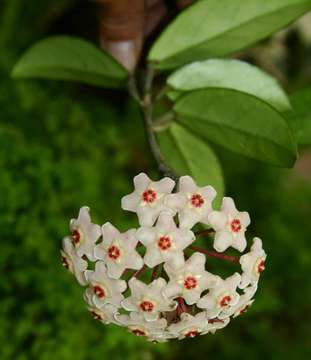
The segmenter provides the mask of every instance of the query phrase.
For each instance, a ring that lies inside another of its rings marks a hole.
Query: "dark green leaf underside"
[[[28,50],[16,65],[12,72],[12,77],[25,78],[31,78],[31,77],[61,80],[79,81],[87,84],[108,87],[119,87],[124,85],[128,75],[127,71],[108,54],[100,50],[92,44],[78,38],[63,36],[47,38],[38,43]]]
[[[306,12],[311,9],[311,0],[237,0],[233,1],[223,0],[200,0],[179,15],[176,20],[171,23],[156,42],[150,51],[149,60],[155,63],[158,68],[167,69],[176,67],[196,60],[200,60],[227,55],[242,49],[266,37],[290,23]]]
[[[195,91],[188,94],[181,98],[176,104],[174,109],[178,117],[178,121],[189,129],[203,138],[220,145],[230,150],[249,157],[278,166],[287,167],[292,167],[296,159],[296,146],[290,129],[285,119],[273,108],[256,97],[240,92],[227,89],[208,89]]]
[[[180,176],[185,175],[191,175],[197,182],[200,186],[208,185],[212,185],[216,190],[218,194],[216,201],[217,205],[224,194],[224,184],[221,166],[216,156],[207,143],[197,136],[193,134],[181,125],[175,123],[170,126],[168,130],[161,132],[157,135],[160,147],[165,158],[168,163]]]

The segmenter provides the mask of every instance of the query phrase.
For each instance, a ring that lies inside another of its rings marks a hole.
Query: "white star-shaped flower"
[[[140,226],[152,226],[155,222],[161,211],[168,210],[164,204],[165,195],[171,193],[176,183],[171,179],[167,177],[155,182],[150,179],[145,173],[141,173],[134,178],[134,182],[135,190],[130,194],[123,197],[121,201],[121,207],[125,210],[137,213]]]
[[[174,337],[178,337],[179,340],[186,338],[192,338],[197,336],[201,334],[204,329],[206,328],[208,321],[207,317],[205,312],[200,312],[194,316],[185,312],[180,315],[180,321],[176,323],[171,324],[168,328],[168,330]]]
[[[200,308],[206,309],[206,311],[208,318],[216,318],[221,312],[223,310],[230,306],[234,306],[239,300],[240,295],[237,293],[236,289],[240,282],[241,278],[240,274],[236,273],[229,277],[224,280],[218,277],[218,281],[214,288],[211,288],[208,293],[204,296],[198,301],[197,306]]]
[[[153,321],[159,318],[160,312],[164,311],[173,311],[176,307],[177,304],[174,302],[169,300],[162,295],[163,290],[166,285],[166,281],[162,278],[157,279],[152,281],[151,283],[147,285],[136,278],[132,278],[129,282],[129,286],[131,290],[131,295],[127,298],[122,301],[122,305],[125,310],[129,311],[133,311],[141,313],[144,317],[146,321]]]
[[[214,242],[214,247],[218,252],[222,252],[231,246],[241,252],[245,250],[247,243],[245,237],[245,232],[247,227],[250,223],[250,218],[248,212],[239,212],[236,208],[233,199],[228,197],[224,197],[220,211],[214,211],[209,214],[208,219],[209,222],[216,232]]]
[[[107,222],[102,227],[103,241],[95,247],[94,254],[96,259],[102,260],[106,263],[108,276],[115,279],[120,278],[125,269],[132,269],[139,270],[143,265],[143,261],[141,257],[135,249],[137,245],[138,241],[135,236],[137,230],[133,229],[121,234],[111,223]]]
[[[116,319],[116,315],[119,314],[118,311],[118,307],[112,304],[106,303],[101,305],[100,307],[95,304],[93,300],[94,300],[93,292],[85,292],[84,295],[84,299],[88,305],[88,309],[94,319],[99,321],[105,324],[111,324],[109,323],[117,324],[121,325],[120,324]]]
[[[125,281],[121,280],[112,279],[108,277],[106,266],[103,261],[98,261],[95,265],[95,271],[88,270],[85,272],[85,276],[90,285],[90,286],[86,291],[86,296],[87,298],[91,297],[92,301],[97,307],[101,307],[103,304],[108,303],[119,306],[124,297],[121,293],[126,290],[127,286]]]
[[[214,188],[210,186],[198,187],[194,181],[190,176],[182,176],[179,181],[179,192],[167,196],[165,200],[166,205],[178,212],[179,222],[181,228],[186,228],[191,229],[196,223],[200,222],[208,225],[208,216],[212,209],[212,202],[216,196],[216,192]]]
[[[208,319],[206,327],[202,330],[201,334],[204,335],[208,333],[212,333],[213,334],[218,330],[223,328],[227,326],[230,321],[230,317],[223,319],[216,318],[212,319]]]
[[[163,318],[159,319],[155,319],[154,321],[146,321],[145,317],[140,313],[136,312],[132,312],[128,315],[118,315],[117,318],[122,325],[127,327],[130,332],[137,336],[141,336],[146,337],[152,341],[156,338],[161,338],[164,332],[167,325],[167,321]]]
[[[182,266],[178,267],[171,266],[167,263],[163,266],[170,280],[162,293],[170,299],[174,299],[178,296],[182,296],[188,305],[193,305],[199,300],[200,296],[203,291],[216,285],[218,277],[206,271],[205,266],[206,257],[200,253],[194,253]]]
[[[244,255],[240,259],[240,263],[243,271],[242,275],[241,284],[238,286],[243,289],[250,284],[256,284],[258,281],[261,273],[265,268],[266,254],[262,247],[262,241],[258,238],[254,238],[252,248],[251,246],[251,251]]]
[[[76,278],[81,285],[86,285],[87,283],[84,273],[87,268],[87,261],[86,261],[79,256],[78,255],[72,243],[71,238],[67,237],[63,239],[63,250],[61,250],[61,253],[62,263],[65,268],[73,274],[74,274]]]
[[[243,290],[243,294],[241,295],[240,296],[239,300],[236,305],[232,306],[229,307],[223,310],[218,316],[220,319],[224,319],[233,316],[233,319],[234,318],[245,313],[255,300],[251,297],[253,297],[257,290],[257,285],[253,285],[248,287]]]
[[[183,250],[195,240],[195,237],[192,231],[185,229],[181,229],[177,228],[174,219],[170,214],[162,213],[154,227],[142,227],[137,230],[136,237],[146,248],[146,253],[143,260],[148,267],[153,267],[163,262],[170,262],[176,266],[182,265],[184,260],[183,255]]]
[[[71,219],[70,226],[72,241],[77,251],[77,254],[80,256],[86,255],[90,261],[94,261],[95,259],[93,254],[93,250],[96,242],[101,235],[101,230],[99,225],[92,223],[89,213],[89,208],[85,206],[80,209],[79,214],[77,219]]]

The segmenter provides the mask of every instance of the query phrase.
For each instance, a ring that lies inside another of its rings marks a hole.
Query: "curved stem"
[[[166,176],[170,177],[175,180],[179,177],[174,173],[174,172],[167,164],[159,148],[153,128],[152,114],[153,110],[153,106],[151,96],[151,92],[152,82],[154,74],[154,71],[152,67],[149,67],[146,77],[145,90],[144,97],[141,104],[144,120],[145,129],[151,150],[154,157],[158,164],[159,171]]]
[[[235,257],[236,256],[231,256],[212,251],[206,250],[196,246],[192,246],[194,245],[188,247],[193,250],[207,255],[213,257],[223,260],[229,261],[234,263],[239,264],[239,258]]]
[[[195,235],[198,236],[202,236],[209,235],[215,232],[214,229],[210,228],[211,229],[207,229],[200,231],[195,232]]]

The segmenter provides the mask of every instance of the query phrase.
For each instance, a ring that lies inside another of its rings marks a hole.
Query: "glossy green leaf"
[[[45,78],[59,80],[79,81],[87,84],[108,87],[119,87],[124,85],[128,74],[126,70],[109,55],[96,47],[92,44],[77,38],[64,36],[50,38],[43,40],[36,44],[25,53],[13,69],[12,76],[18,78]]]
[[[149,60],[155,63],[158,68],[167,69],[176,67],[193,61],[222,56],[238,51],[266,37],[290,23],[311,9],[311,0],[213,0],[202,0],[195,3],[180,14],[167,28],[153,46],[149,55]]]
[[[307,88],[296,93],[291,96],[291,101],[293,106],[293,110],[292,119],[290,119],[294,121],[294,126],[296,133],[297,142],[302,145],[311,145],[311,88]]]
[[[158,133],[158,139],[160,147],[165,158],[168,163],[175,171],[179,175],[190,175],[196,180],[199,185],[212,185],[216,190],[218,194],[216,202],[219,202],[224,193],[224,184],[221,166],[215,154],[208,144],[199,137],[193,134],[181,125],[174,123],[165,131]]]
[[[261,100],[251,95],[229,89],[214,89],[210,89],[194,91],[184,96],[175,104],[174,109],[178,116],[178,121],[183,124],[203,138],[223,146],[230,150],[246,156],[279,166],[292,167],[296,159],[296,147],[291,130],[286,121],[275,109]]]
[[[269,103],[281,112],[292,108],[286,94],[275,79],[258,68],[245,62],[237,60],[232,60],[212,59],[200,62],[197,62],[187,65],[173,73],[167,80],[168,85],[174,89],[172,100],[174,100],[180,95],[188,91],[206,88],[216,87],[232,89],[251,94]]]

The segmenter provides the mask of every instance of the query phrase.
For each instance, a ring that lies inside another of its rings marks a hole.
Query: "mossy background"
[[[211,358],[216,359],[308,359],[311,355],[311,245],[310,241],[311,227],[310,215],[311,205],[311,157],[309,149],[301,149],[301,159],[296,167],[289,171],[269,167],[217,149],[222,161],[226,178],[227,192],[235,198],[240,209],[249,211],[253,220],[249,236],[256,234],[263,238],[268,257],[267,268],[262,278],[254,305],[247,315],[234,320],[227,328],[215,334],[184,341],[155,345],[138,338],[115,326],[105,326],[91,319],[82,300],[82,290],[60,264],[59,253],[62,238],[68,231],[68,220],[76,215],[81,205],[90,205],[95,220],[101,223],[109,220],[124,230],[135,224],[134,216],[121,211],[120,198],[131,190],[132,176],[144,170],[156,179],[155,166],[144,138],[141,118],[136,107],[123,92],[100,90],[80,85],[45,81],[13,81],[9,75],[13,65],[25,49],[39,39],[58,33],[72,34],[96,41],[96,29],[92,3],[67,0],[50,1],[2,0],[0,4],[0,251],[0,360],[38,359],[43,360],[92,360],[113,358],[134,360]],[[259,46],[244,56],[262,65],[262,50],[267,52],[264,65],[278,76],[290,92],[311,83],[310,47],[294,28],[286,37],[277,56],[270,49],[278,49],[274,39]]]

